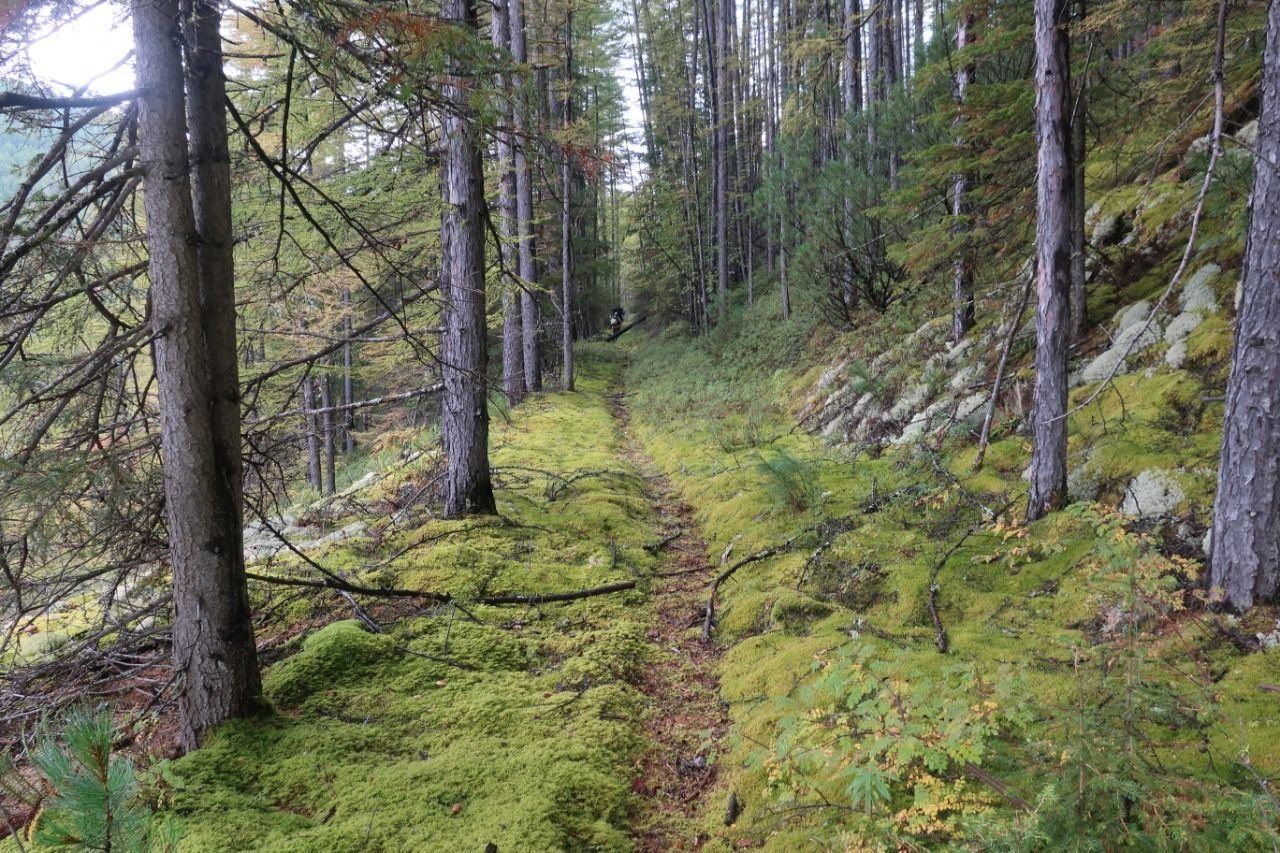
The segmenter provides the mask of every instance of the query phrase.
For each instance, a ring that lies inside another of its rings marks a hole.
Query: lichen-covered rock
[[[1124,226],[1123,217],[1116,214],[1109,214],[1100,217],[1094,226],[1090,239],[1090,244],[1095,247],[1111,243],[1120,236]]]
[[[1202,267],[1186,282],[1179,296],[1180,304],[1184,312],[1193,312],[1214,313],[1218,311],[1219,307],[1216,295],[1211,284],[1212,279],[1223,271],[1217,264],[1209,263]]]
[[[902,420],[918,410],[927,399],[929,395],[929,388],[927,384],[921,382],[909,386],[900,394],[889,412],[889,417],[894,420]]]
[[[1174,512],[1185,498],[1185,493],[1177,481],[1168,472],[1157,469],[1149,469],[1140,473],[1129,483],[1120,510],[1123,514],[1140,518],[1149,518],[1168,515]]]
[[[1101,475],[1097,468],[1089,462],[1069,470],[1067,479],[1068,495],[1072,501],[1085,502],[1096,500],[1101,489]]]
[[[1164,333],[1164,338],[1168,346],[1165,356],[1165,362],[1172,369],[1180,369],[1185,362],[1188,352],[1188,337],[1203,322],[1204,316],[1200,311],[1189,311],[1181,313],[1171,321]]]
[[[1151,309],[1151,303],[1145,299],[1117,311],[1114,317],[1117,336],[1129,329],[1142,323],[1147,319]]]
[[[1258,139],[1258,133],[1259,123],[1256,118],[1242,127],[1234,135],[1234,139],[1248,147],[1252,148],[1256,146]]]

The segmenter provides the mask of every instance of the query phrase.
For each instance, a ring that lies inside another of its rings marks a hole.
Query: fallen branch
[[[1034,810],[1031,804],[1011,790],[1007,784],[972,762],[966,762],[964,769],[965,773],[972,778],[983,783],[997,792],[1011,804],[1022,811],[1030,812]]]
[[[1029,276],[1024,286],[1020,304],[1008,334],[1003,344],[991,395],[985,414],[979,438],[976,456],[972,468],[975,473],[981,469],[990,439],[991,429],[1013,343],[1021,327],[1032,289],[1034,276]]]
[[[810,531],[806,529],[780,544],[753,553],[741,559],[720,573],[714,580],[711,585],[703,619],[702,641],[709,642],[714,625],[715,601],[719,586],[740,569],[745,566],[789,551],[796,540]]]
[[[635,580],[615,583],[593,588],[569,592],[542,594],[515,594],[474,599],[476,603],[490,605],[528,604],[537,604],[572,601],[620,592],[632,589],[637,585]]]
[[[331,589],[342,594],[354,594],[375,597],[414,598],[425,599],[438,604],[457,604],[459,600],[447,593],[394,588],[374,588],[352,584],[335,576],[326,576],[324,580],[312,580],[264,575],[247,571],[245,576],[252,580],[276,585],[317,589]],[[631,580],[581,590],[543,594],[523,593],[483,597],[470,599],[468,603],[496,606],[518,604],[537,604],[574,601],[634,589],[637,581]]]
[[[937,595],[940,590],[937,579],[940,572],[950,558],[961,548],[968,538],[984,526],[985,519],[970,527],[943,555],[930,571],[927,603],[935,634],[935,645],[940,653],[948,653],[949,642],[937,608]],[[1026,493],[1022,493],[1007,502],[996,512],[992,515],[992,519],[997,519],[1016,503]]]
[[[677,527],[674,532],[664,538],[656,543],[642,546],[644,550],[655,555],[682,536],[684,532],[683,528]]]

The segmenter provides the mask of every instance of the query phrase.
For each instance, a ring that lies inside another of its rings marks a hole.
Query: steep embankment
[[[434,474],[430,454],[309,512],[302,520],[359,535],[312,547],[309,558],[364,585],[449,592],[459,604],[429,605],[410,599],[376,606],[364,595],[360,615],[382,629],[374,634],[354,619],[265,641],[275,663],[266,671],[266,690],[279,715],[221,727],[203,750],[151,770],[148,795],[182,830],[181,850],[486,850],[510,851],[664,849],[690,835],[684,821],[716,774],[716,741],[723,724],[709,656],[686,642],[681,629],[703,585],[702,544],[684,509],[672,501],[624,432],[620,398],[608,396],[621,368],[617,353],[611,348],[584,354],[578,392],[533,398],[494,430],[493,453],[501,518],[443,521],[431,518],[426,502],[415,502]],[[347,600],[313,593],[289,597],[260,588],[276,625],[318,625],[351,613]],[[540,594],[629,582],[637,589],[565,603],[469,604],[517,592]],[[316,577],[310,570],[280,556],[255,570],[285,576]]]
[[[1240,240],[1227,207],[1158,315],[1151,312],[1172,275],[1189,211],[1186,186],[1172,183],[1143,192],[1125,186],[1103,197],[1090,218],[1096,247],[1091,314],[1106,317],[1076,354],[1070,423],[1073,506],[1033,526],[1021,525],[1030,444],[1023,434],[1031,332],[1012,333],[1012,316],[988,317],[965,343],[948,342],[945,305],[915,304],[860,318],[859,330],[834,340],[820,323],[782,322],[769,302],[739,313],[707,339],[690,341],[674,331],[640,342],[628,374],[641,439],[707,532],[707,556],[743,564],[719,589],[715,638],[725,648],[720,674],[733,725],[723,773],[743,812],[727,830],[718,803],[708,803],[702,819],[713,849],[877,849],[956,844],[992,849],[1135,846],[1157,849],[1272,849],[1278,812],[1270,787],[1280,778],[1280,721],[1275,696],[1280,670],[1275,609],[1258,608],[1241,620],[1212,613],[1204,606],[1202,541],[1211,503]],[[975,436],[1000,350],[1013,334],[1013,351],[986,463],[975,471]]]

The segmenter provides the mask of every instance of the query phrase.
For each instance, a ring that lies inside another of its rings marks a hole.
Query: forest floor
[[[644,476],[664,540],[663,561],[655,572],[651,603],[657,621],[646,633],[654,648],[653,663],[642,671],[636,685],[646,698],[649,708],[642,727],[649,746],[641,756],[633,788],[644,800],[635,823],[637,849],[645,851],[699,848],[706,839],[691,825],[705,809],[704,803],[717,787],[723,740],[730,724],[715,671],[721,655],[717,645],[701,641],[696,629],[701,624],[707,586],[714,577],[714,569],[706,559],[707,547],[691,508],[679,499],[631,430],[625,393],[617,390],[608,397],[623,438],[622,455]]]

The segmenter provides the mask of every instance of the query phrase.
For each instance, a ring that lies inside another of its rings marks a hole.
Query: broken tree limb
[[[810,531],[807,529],[780,544],[753,553],[736,562],[720,573],[712,582],[704,612],[702,638],[703,642],[709,642],[714,627],[715,601],[720,585],[740,569],[745,566],[789,551],[796,540]]]
[[[1020,304],[1012,325],[1003,345],[990,399],[988,404],[979,438],[977,451],[972,470],[976,472],[981,469],[990,437],[990,433],[1003,382],[1012,345],[1021,326],[1031,293],[1034,276],[1029,276],[1024,286]]]
[[[441,383],[431,385],[401,393],[372,398],[347,404],[304,410],[304,414],[315,415],[357,410],[370,407],[398,402],[441,392],[445,386]]]
[[[15,92],[0,93],[0,110],[31,110],[72,109],[114,106],[136,98],[140,93],[137,89],[117,93],[99,96],[44,97]]]
[[[967,539],[984,526],[986,518],[969,528],[956,542],[952,544],[930,570],[927,603],[935,634],[935,645],[940,653],[947,653],[949,646],[948,638],[940,617],[937,605],[937,596],[940,591],[940,585],[936,582],[940,572],[950,558],[963,546]],[[1022,492],[1007,502],[991,517],[994,521],[1010,509],[1013,505],[1024,497],[1026,493]]]
[[[630,590],[636,586],[636,580],[613,583],[593,588],[569,592],[541,594],[515,594],[499,596],[493,596],[475,599],[475,603],[490,605],[537,604],[572,601]]]
[[[1031,804],[1013,791],[1007,784],[972,762],[966,762],[964,766],[965,773],[972,778],[983,783],[994,790],[1007,800],[1010,804],[1023,811],[1030,812],[1034,810]]]
[[[642,546],[644,550],[655,555],[672,543],[679,539],[683,535],[684,531],[682,527],[677,527],[673,532],[662,539],[658,542]]]
[[[245,576],[252,580],[277,585],[316,589],[331,589],[342,594],[355,594],[373,597],[413,598],[424,599],[440,604],[458,604],[458,599],[449,594],[429,591],[391,588],[375,588],[352,584],[336,576],[326,575],[324,580],[312,580],[264,575],[247,571]],[[520,593],[482,597],[466,600],[470,603],[496,606],[519,604],[537,604],[573,601],[630,590],[637,586],[634,580],[614,583],[592,588],[572,591],[540,594],[536,593]]]

